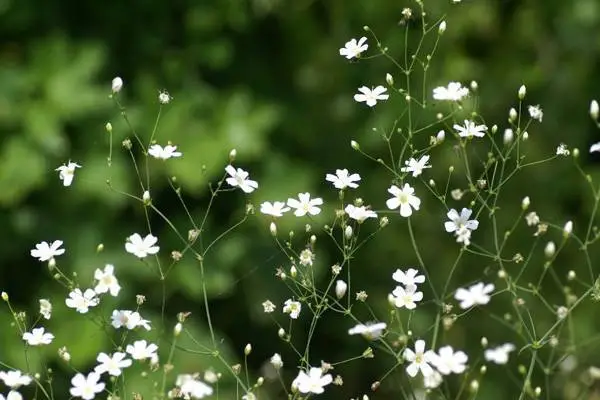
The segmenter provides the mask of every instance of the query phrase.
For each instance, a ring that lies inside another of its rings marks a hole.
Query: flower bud
[[[555,242],[549,241],[546,245],[544,249],[544,253],[547,258],[552,258],[554,255],[556,251],[556,247],[554,243]]]
[[[509,145],[513,141],[514,137],[514,133],[512,129],[508,128],[509,129],[505,129],[503,139],[503,141],[505,145]]]
[[[357,141],[352,140],[351,143],[351,147],[355,150],[360,150],[360,146]]]
[[[2,300],[7,301],[9,300],[9,294],[8,296],[7,292],[3,291],[2,290],[1,295]]]
[[[115,77],[112,81],[112,92],[115,93],[119,93],[122,88],[123,84],[123,80],[119,77]]]
[[[388,73],[387,73],[385,78],[387,83],[389,86],[393,86],[394,84],[394,80],[392,75]]]
[[[595,121],[597,120],[599,115],[600,109],[598,102],[596,100],[592,100],[590,105],[590,109],[589,111],[591,118]]]
[[[295,278],[297,275],[297,270],[295,266],[292,266],[290,269],[290,274],[292,278]]]
[[[150,194],[148,190],[145,190],[143,194],[142,199],[145,206],[149,206],[151,203],[151,199]]]
[[[440,35],[442,35],[445,31],[447,27],[446,21],[444,20],[439,24],[438,33]]]
[[[178,322],[175,326],[173,332],[175,337],[179,336],[182,330],[182,323]]]
[[[515,108],[511,108],[509,111],[509,120],[510,122],[514,122],[517,119],[518,115],[518,114]]]
[[[345,234],[346,239],[350,239],[351,238],[353,234],[353,230],[351,226],[349,225],[347,225],[344,231],[344,236]]]
[[[568,221],[564,226],[563,231],[563,236],[566,238],[571,235],[573,228],[573,223],[572,221]]]
[[[278,335],[281,339],[282,338],[285,336],[285,330],[282,328],[281,327],[278,331]]]
[[[521,205],[522,210],[527,210],[529,208],[530,204],[530,200],[529,196],[527,196],[523,198]]]
[[[105,128],[108,133],[112,133],[112,124],[109,122],[107,122],[105,126]]]
[[[235,160],[237,155],[237,151],[236,149],[232,149],[229,153],[229,159],[230,163],[233,163]]]
[[[527,131],[524,131],[522,135],[522,140],[524,141],[528,140],[529,135]]]
[[[252,349],[252,347],[250,343],[249,343],[245,346],[244,350],[244,354],[247,356],[251,353]]]
[[[342,280],[337,280],[336,282],[335,291],[336,297],[339,299],[343,298],[346,293],[347,289],[348,286],[346,282]]]
[[[478,84],[475,80],[471,81],[470,86],[471,90],[473,91],[477,91],[478,89]]]
[[[444,141],[445,137],[445,131],[443,130],[441,130],[437,133],[436,138],[437,143]]]
[[[525,98],[526,94],[526,86],[522,84],[518,91],[518,96],[520,100],[523,100]]]
[[[275,223],[276,222],[271,222],[270,225],[269,229],[272,236],[276,236],[277,234],[277,227]]]

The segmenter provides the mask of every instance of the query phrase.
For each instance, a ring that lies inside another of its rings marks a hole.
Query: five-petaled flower
[[[320,198],[310,199],[310,193],[306,192],[306,193],[298,193],[298,199],[289,198],[287,201],[288,206],[295,209],[294,214],[299,217],[306,215],[306,214],[315,215],[319,214],[321,210],[318,206],[322,205],[324,201]]]
[[[63,164],[54,170],[59,171],[59,177],[62,181],[64,186],[70,186],[74,178],[75,170],[77,168],[82,168],[79,164],[70,161],[66,164]]]
[[[419,198],[414,195],[414,190],[409,184],[405,184],[402,189],[393,184],[387,191],[394,196],[386,201],[387,207],[392,210],[400,207],[400,215],[404,217],[409,217],[412,213],[412,209],[419,210],[421,202]]]
[[[417,286],[413,285],[410,285],[405,287],[397,286],[394,290],[391,295],[391,300],[394,305],[398,308],[404,307],[411,310],[416,308],[416,302],[423,300],[423,293],[417,290]]]
[[[87,289],[84,293],[78,287],[69,293],[69,297],[65,301],[66,305],[71,308],[75,308],[77,312],[82,313],[87,313],[90,307],[93,307],[99,304],[99,300],[96,292],[92,289]]]
[[[25,386],[30,384],[32,380],[30,376],[21,374],[23,373],[19,370],[12,370],[8,371],[0,371],[0,378],[4,383],[4,384],[12,389],[17,389],[21,386]]]
[[[454,209],[450,209],[447,216],[450,221],[446,221],[444,224],[445,230],[449,233],[454,233],[457,238],[457,242],[463,242],[466,246],[470,244],[471,231],[476,230],[478,227],[479,222],[476,220],[469,220],[472,214],[472,209],[463,208],[460,214]]]
[[[234,187],[238,187],[246,193],[250,193],[254,191],[258,186],[258,182],[248,179],[249,173],[240,168],[235,168],[231,165],[225,166],[225,171],[231,176],[227,178],[226,181],[230,186]]]
[[[435,353],[431,350],[425,351],[425,340],[417,340],[415,343],[415,350],[408,348],[405,349],[403,355],[404,359],[410,363],[406,369],[408,376],[415,377],[420,370],[423,376],[428,376],[433,374],[434,370],[431,365],[436,357]]]
[[[403,270],[398,269],[392,274],[392,278],[396,281],[406,286],[415,286],[425,282],[425,275],[418,275],[419,271],[413,268],[409,268],[406,272],[402,271]]]
[[[138,340],[133,343],[133,345],[127,345],[126,352],[130,354],[134,360],[141,360],[149,358],[152,360],[157,358],[157,354],[158,346],[152,343],[147,343],[146,340]]]
[[[419,176],[423,171],[423,169],[430,168],[432,166],[427,164],[429,160],[430,156],[428,155],[423,155],[418,161],[414,158],[410,158],[410,159],[404,162],[406,166],[401,168],[401,172],[408,172],[412,173],[412,176],[415,177]]]
[[[462,351],[456,351],[455,353],[451,346],[444,346],[439,349],[435,357],[433,358],[432,363],[441,374],[448,375],[452,373],[456,374],[460,374],[465,371],[468,358],[466,354]]]
[[[260,212],[266,215],[270,215],[273,217],[280,217],[286,212],[290,210],[290,208],[286,206],[285,202],[276,201],[272,203],[267,201],[261,203]]]
[[[326,180],[333,183],[334,187],[338,189],[357,188],[358,184],[353,182],[357,182],[361,180],[360,175],[355,173],[349,174],[348,169],[336,169],[336,174],[326,174]]]
[[[102,392],[105,387],[105,383],[99,382],[100,378],[100,374],[95,372],[91,372],[87,377],[80,373],[76,374],[71,380],[72,388],[69,390],[72,396],[81,398],[85,400],[91,400],[95,398],[96,394]]]
[[[126,251],[140,258],[143,258],[150,254],[150,255],[155,254],[159,251],[159,246],[156,245],[158,238],[149,233],[143,240],[139,234],[135,233],[128,237],[125,246]]]
[[[459,305],[462,309],[466,309],[471,307],[475,305],[483,305],[487,304],[490,300],[489,294],[494,290],[494,286],[492,283],[484,285],[483,281],[471,286],[466,289],[462,288],[457,289],[455,296],[456,300],[460,301]]]
[[[118,329],[124,326],[128,329],[132,330],[139,326],[141,326],[148,331],[151,330],[150,321],[142,318],[138,311],[124,310],[113,310],[111,317],[111,323],[114,328]]]
[[[339,49],[339,54],[349,59],[356,58],[360,57],[361,53],[368,49],[367,38],[362,36],[358,41],[354,38],[347,42],[346,42],[344,47]]]
[[[177,147],[172,145],[166,145],[163,149],[163,147],[157,144],[153,144],[148,150],[148,154],[158,159],[166,160],[168,159],[182,156],[181,152],[176,151]]]
[[[25,332],[22,337],[25,342],[31,346],[50,344],[54,338],[54,335],[48,332],[45,332],[45,329],[42,327],[38,328],[34,328],[31,332]]]
[[[94,274],[94,278],[97,282],[94,291],[99,294],[109,292],[112,296],[116,297],[121,289],[117,279],[114,274],[114,266],[111,264],[106,264],[104,270],[96,269]]]
[[[464,120],[464,127],[455,123],[454,128],[458,133],[460,137],[474,137],[472,136],[480,137],[484,137],[487,130],[487,125],[477,125],[472,121]]]
[[[50,246],[46,241],[36,244],[36,248],[30,251],[31,256],[37,258],[42,262],[47,261],[52,259],[56,256],[64,254],[65,250],[60,248],[64,242],[60,240],[54,240]]]
[[[313,367],[308,371],[308,375],[305,371],[300,370],[298,376],[293,380],[292,387],[297,389],[301,393],[309,393],[320,394],[324,392],[324,388],[323,387],[331,383],[334,380],[330,374],[323,375],[322,369]]]
[[[469,93],[469,88],[463,87],[461,83],[457,82],[450,82],[447,87],[438,87],[433,90],[433,97],[435,100],[450,101],[459,101],[466,97]]]
[[[380,85],[372,89],[365,86],[360,87],[357,91],[361,92],[354,95],[354,100],[358,102],[364,102],[370,107],[377,105],[377,101],[387,100],[390,96],[386,93],[387,89]]]
[[[345,211],[351,219],[353,219],[361,223],[365,220],[369,218],[377,218],[377,213],[363,206],[358,207],[351,204],[349,204],[345,207]]]
[[[96,373],[101,374],[106,372],[112,376],[120,376],[123,368],[126,368],[132,365],[132,360],[126,358],[126,353],[120,352],[116,352],[111,355],[102,352],[97,355],[97,360],[99,363],[94,370]]]
[[[179,390],[183,398],[200,399],[213,394],[213,389],[208,385],[193,375],[187,374],[182,374],[177,377],[175,385],[180,388]]]
[[[287,299],[284,304],[283,311],[284,313],[288,313],[292,319],[297,319],[301,310],[301,303],[296,301],[292,301],[291,299]]]
[[[502,345],[495,348],[487,349],[485,350],[484,355],[485,360],[498,364],[502,365],[508,363],[509,353],[514,350],[515,350],[515,346],[510,343],[506,343]]]
[[[376,323],[358,324],[349,330],[348,333],[350,335],[354,335],[359,334],[369,340],[374,340],[380,337],[383,332],[387,327],[387,323],[379,322],[381,323]]]

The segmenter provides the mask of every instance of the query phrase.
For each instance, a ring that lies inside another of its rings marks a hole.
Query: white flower
[[[125,310],[113,310],[111,317],[111,323],[114,328],[118,329],[124,326],[128,329],[132,330],[139,326],[141,326],[148,331],[151,330],[150,323],[148,320],[143,319],[139,313],[135,311]]]
[[[270,358],[270,362],[276,370],[281,369],[283,365],[283,362],[281,356],[277,353],[276,353]]]
[[[562,143],[557,147],[556,151],[556,155],[568,156],[570,153],[570,151],[568,149],[566,144]]]
[[[163,90],[164,91],[160,91],[159,94],[158,98],[160,103],[164,105],[169,103],[172,99],[172,95],[171,97],[168,92]]]
[[[401,172],[411,172],[413,177],[417,177],[422,173],[423,169],[431,168],[431,165],[426,165],[430,157],[429,155],[423,155],[418,161],[414,158],[410,158],[410,159],[404,162],[406,166],[401,168]]]
[[[441,374],[437,371],[434,370],[432,374],[423,377],[423,383],[425,388],[432,389],[436,388],[443,382],[443,378]]]
[[[484,137],[487,129],[487,125],[477,125],[473,122],[468,120],[464,120],[464,127],[455,123],[454,128],[458,133],[460,137],[470,137],[474,136],[479,137]]]
[[[126,251],[140,258],[143,258],[150,254],[156,254],[159,250],[159,246],[155,246],[158,240],[158,238],[149,233],[143,240],[139,234],[135,233],[128,237],[125,246]]]
[[[77,168],[81,168],[81,166],[75,163],[69,161],[66,165],[64,164],[54,170],[59,171],[59,179],[63,181],[63,186],[70,186],[74,178],[75,170]]]
[[[158,350],[158,346],[152,343],[148,344],[145,340],[138,340],[133,343],[133,345],[127,345],[126,352],[130,354],[134,360],[142,360],[148,358],[152,359],[156,359],[157,357],[156,351]]]
[[[286,212],[290,210],[290,208],[286,206],[285,202],[276,201],[272,203],[270,202],[263,202],[261,205],[260,212],[264,214],[273,216],[274,217],[280,217]]]
[[[119,77],[115,77],[112,81],[111,84],[111,88],[113,93],[119,93],[122,88],[123,84],[123,80]]]
[[[126,358],[126,354],[121,352],[115,352],[112,356],[102,352],[97,355],[97,360],[100,364],[95,367],[94,371],[99,374],[106,372],[112,376],[120,376],[123,368],[126,368],[132,365],[132,360]]]
[[[388,192],[394,196],[393,198],[387,200],[386,203],[387,207],[392,210],[400,207],[400,216],[407,217],[412,215],[412,209],[419,210],[421,200],[414,195],[414,190],[409,184],[405,184],[402,189],[401,189],[394,185],[388,188]]]
[[[98,269],[97,268],[94,274],[94,277],[98,282],[94,289],[95,292],[99,294],[109,292],[112,296],[116,297],[118,294],[121,288],[116,277],[114,275],[114,266],[111,264],[106,264],[104,270]]]
[[[484,305],[488,303],[490,299],[489,293],[491,293],[494,289],[494,284],[488,284],[484,285],[483,281],[473,285],[466,289],[462,288],[457,289],[455,296],[456,300],[460,301],[459,305],[462,309],[466,309],[471,307],[475,305]]]
[[[301,370],[298,375],[294,380],[292,384],[292,387],[297,389],[300,393],[309,393],[320,394],[324,392],[323,387],[329,384],[333,381],[332,376],[329,374],[323,375],[321,368],[310,368],[307,375],[307,373]]]
[[[64,254],[65,250],[60,248],[64,242],[60,240],[55,240],[50,246],[45,240],[40,243],[36,244],[36,248],[31,250],[30,253],[32,257],[37,258],[42,262],[50,260],[57,256]]]
[[[404,359],[411,363],[406,369],[406,371],[410,377],[415,377],[420,370],[423,376],[430,376],[434,371],[430,364],[436,356],[432,350],[425,351],[425,340],[417,340],[415,343],[415,349],[414,351],[408,348],[405,349],[403,355]]]
[[[31,332],[25,332],[22,337],[24,341],[26,341],[29,345],[34,346],[45,344],[50,344],[54,338],[54,335],[50,333],[45,331],[43,327],[38,328],[34,328]]]
[[[201,399],[205,397],[213,394],[213,389],[208,385],[193,375],[187,374],[178,375],[176,380],[176,384],[180,389],[182,395],[187,399],[191,398],[194,399]]]
[[[369,323],[365,324],[358,324],[352,328],[348,330],[348,335],[354,335],[359,334],[366,338],[370,340],[374,340],[380,337],[382,333],[387,327],[387,323]]]
[[[67,298],[65,302],[68,307],[77,309],[76,311],[83,314],[88,312],[90,307],[93,307],[99,304],[99,300],[95,291],[91,289],[87,289],[84,293],[78,287],[69,293],[69,298]]]
[[[590,153],[595,152],[600,152],[600,142],[596,142],[598,143],[595,143],[591,146],[590,147],[589,151]]]
[[[458,237],[460,242],[465,242],[465,244],[468,244],[468,238],[470,237],[470,231],[477,230],[479,222],[476,220],[469,220],[472,214],[472,209],[463,208],[459,216],[458,212],[454,209],[451,209],[447,214],[447,216],[450,221],[446,221],[444,225],[446,232],[450,233],[454,232]],[[464,240],[466,236],[467,242],[465,240]]]
[[[20,370],[13,370],[5,372],[0,370],[0,378],[4,383],[4,384],[12,389],[17,389],[21,386],[25,386],[30,384],[32,380],[30,376],[22,374]]]
[[[538,224],[539,224],[540,220],[538,215],[536,214],[538,213],[531,211],[533,212],[530,212],[525,216],[526,222],[528,226],[534,226]]]
[[[47,320],[51,318],[52,309],[52,305],[49,300],[45,299],[40,299],[39,301],[40,309],[39,311],[42,316]]]
[[[181,152],[176,151],[177,147],[178,146],[168,145],[163,148],[163,147],[157,144],[153,144],[148,150],[148,154],[158,159],[166,160],[170,158],[183,156]]]
[[[365,220],[369,218],[377,218],[377,214],[372,210],[368,209],[364,206],[357,207],[351,204],[349,204],[345,207],[345,211],[349,217],[361,223]]]
[[[336,174],[326,174],[326,180],[333,183],[334,187],[338,189],[357,188],[359,184],[353,183],[361,180],[360,175],[355,173],[350,175],[347,169],[336,169]]]
[[[264,313],[270,313],[274,312],[276,308],[275,304],[270,301],[271,300],[267,300],[262,303]]]
[[[464,98],[469,95],[469,89],[465,87],[462,87],[461,83],[457,82],[450,82],[447,87],[438,87],[433,90],[433,97],[435,100],[450,101],[460,101]],[[443,21],[444,27],[445,31],[445,21]],[[440,31],[442,28],[440,25]]]
[[[299,217],[306,215],[307,213],[311,215],[315,215],[319,214],[321,210],[318,206],[322,205],[324,201],[320,198],[310,199],[310,193],[298,193],[298,199],[289,198],[287,201],[288,206],[295,209],[294,214]]]
[[[543,112],[539,105],[531,105],[529,106],[528,107],[528,111],[531,118],[540,122],[542,122],[543,114]]]
[[[347,58],[347,59],[358,58],[362,52],[368,50],[368,44],[366,44],[367,38],[362,36],[358,41],[354,38],[347,42],[346,42],[344,47],[339,49],[339,54]]]
[[[363,86],[358,89],[359,93],[354,95],[354,100],[358,102],[365,102],[370,107],[375,106],[378,100],[387,100],[390,96],[386,93],[387,89],[380,85],[372,89],[367,88],[369,87]]]
[[[459,374],[463,373],[465,371],[468,358],[464,352],[460,351],[454,352],[451,346],[444,346],[439,349],[437,355],[433,360],[433,364],[441,374],[448,375],[452,373]]]
[[[246,193],[250,193],[254,191],[258,186],[258,182],[248,179],[249,173],[240,168],[235,169],[233,166],[229,165],[225,167],[225,171],[231,176],[225,180],[230,185],[234,187],[239,187]]]
[[[87,377],[80,373],[76,374],[71,380],[72,388],[69,390],[72,396],[81,398],[85,400],[91,400],[95,398],[96,394],[102,392],[105,387],[105,383],[99,382],[100,378],[99,373],[91,372]]]
[[[418,282],[420,284],[425,282],[425,275],[417,275],[419,271],[413,268],[409,268],[406,272],[402,271],[403,270],[398,269],[393,273],[392,277],[395,281],[400,283],[406,286],[416,286]]]
[[[507,343],[502,345],[495,348],[485,350],[484,354],[484,358],[488,361],[498,364],[502,365],[508,363],[509,353],[514,350],[515,350],[515,346],[511,343]]]
[[[292,301],[293,300],[289,299],[284,302],[283,312],[285,313],[289,313],[291,318],[293,319],[297,319],[301,310],[301,303],[296,301]]]
[[[416,308],[416,302],[423,300],[423,293],[418,291],[416,286],[410,285],[405,288],[401,286],[397,286],[392,293],[392,298],[394,305],[398,308],[406,307],[407,309],[411,310]]]

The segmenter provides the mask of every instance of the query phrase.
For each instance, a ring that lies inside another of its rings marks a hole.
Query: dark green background
[[[0,1],[0,6],[0,283],[17,309],[29,309],[32,322],[39,298],[50,298],[55,305],[54,318],[45,324],[58,338],[52,345],[28,355],[51,364],[59,389],[74,372],[57,360],[56,348],[67,344],[76,368],[87,371],[98,351],[109,351],[106,338],[94,325],[63,305],[67,290],[53,282],[45,266],[30,258],[29,251],[38,241],[62,239],[68,252],[57,260],[65,271],[77,273],[82,286],[90,285],[94,269],[113,262],[123,289],[118,301],[102,303],[102,313],[108,317],[113,307],[135,308],[135,294],[147,295],[141,314],[160,326],[161,286],[151,269],[124,252],[124,238],[135,232],[147,232],[141,205],[108,189],[106,179],[117,189],[141,197],[129,156],[119,144],[131,134],[109,96],[111,79],[118,74],[126,82],[120,98],[139,135],[148,140],[158,110],[157,91],[167,89],[174,99],[164,110],[156,139],[176,143],[185,157],[164,163],[151,159],[153,201],[183,232],[190,228],[166,177],[175,175],[193,217],[200,219],[208,201],[208,182],[220,179],[230,148],[238,149],[237,165],[249,170],[261,187],[248,198],[257,208],[263,200],[283,200],[305,190],[333,202],[338,194],[324,180],[325,174],[344,167],[364,177],[356,194],[382,212],[392,175],[349,148],[351,138],[374,157],[387,157],[386,147],[374,127],[387,130],[404,109],[405,101],[398,95],[371,110],[351,99],[358,86],[383,84],[389,71],[401,87],[400,72],[382,57],[350,63],[337,53],[348,39],[365,35],[362,27],[367,24],[398,59],[403,56],[406,26],[401,24],[403,7],[418,8],[410,1],[201,0],[197,1]],[[448,26],[429,70],[428,91],[449,81],[478,82],[480,111],[487,124],[507,128],[508,108],[518,105],[517,89],[524,82],[529,90],[524,104],[540,104],[544,111],[543,124],[531,124],[526,150],[530,161],[551,156],[560,142],[582,149],[580,161],[586,171],[596,177],[598,159],[587,155],[587,146],[600,138],[587,112],[590,100],[599,94],[600,4],[594,0],[563,1],[474,0],[455,5],[438,0],[425,2],[430,23],[445,16]],[[268,298],[279,306],[291,295],[274,276],[275,267],[288,265],[268,235],[268,220],[259,214],[216,245],[205,261],[211,311],[224,354],[232,365],[240,361],[245,343],[252,343],[251,372],[256,378],[264,361],[277,351],[283,355],[288,385],[296,372],[291,352],[277,338],[277,327],[262,311],[261,302]],[[588,186],[567,158],[525,170],[509,183],[500,199],[505,226],[498,227],[501,234],[518,216],[521,198],[528,194],[541,218],[559,226],[572,218],[576,233],[584,234],[593,203]],[[364,288],[381,320],[386,320],[386,296],[393,288],[392,271],[416,264],[404,219],[390,213],[391,224],[359,253],[353,264],[354,291]],[[443,229],[446,209],[416,181],[417,193],[422,193],[423,209],[411,219],[435,286],[441,287],[459,248]],[[468,351],[474,364],[483,354],[478,340],[485,335],[494,345],[513,340],[519,348],[528,344],[488,316],[511,312],[511,298],[506,293],[492,306],[464,317],[440,341]],[[171,329],[176,312],[192,311],[187,327],[201,340],[207,340],[198,265],[190,256],[177,265],[166,284],[166,330]],[[321,321],[310,359],[336,362],[359,354],[367,346],[362,339],[345,335],[352,322],[334,315]],[[344,377],[344,386],[328,388],[323,398],[345,399],[367,392],[392,361],[379,354],[375,359],[346,364],[333,370]],[[491,367],[481,382],[480,399],[515,399],[523,382],[515,366],[530,362],[526,350],[507,368]],[[241,191],[220,195],[209,219],[206,240],[210,241],[242,216],[246,201]],[[598,347],[573,347],[581,365],[570,375],[559,375],[550,382],[537,370],[532,382],[559,398],[572,398],[567,389],[596,358]],[[596,305],[587,301],[572,321],[560,351],[585,340],[593,342],[598,329]],[[24,369],[22,343],[4,306],[1,311],[0,360]],[[481,279],[501,285],[492,262],[469,255],[456,273],[453,288]],[[554,266],[564,285],[567,271],[573,268],[588,285],[592,282],[575,243],[563,251]],[[432,152],[433,169],[423,175],[444,183],[454,154],[450,134],[443,150]],[[208,366],[223,370],[214,358],[178,353],[177,372],[203,371]],[[151,216],[164,258],[181,244],[159,217]],[[325,271],[340,258],[323,234],[317,242],[317,268]],[[505,256],[530,252],[533,231],[521,225]],[[63,188],[54,169],[69,159],[82,164],[72,187]],[[414,315],[413,332],[425,338],[436,308],[431,302]],[[386,380],[374,398],[398,398],[394,388],[407,383],[402,367]],[[531,306],[542,334],[556,318],[532,299]],[[279,226],[280,232],[295,229],[301,251],[304,222],[289,216]],[[415,114],[415,123],[423,125],[448,107],[437,105]],[[483,219],[474,241],[484,246],[491,245],[491,226]],[[113,168],[106,167],[109,140],[103,126],[110,120],[114,128]],[[565,304],[558,285],[550,283],[545,294],[551,304]],[[530,265],[531,281],[540,276],[543,239],[534,251],[539,260]],[[135,374],[128,378],[131,390],[148,391],[150,384]],[[413,47],[420,34],[420,20],[409,21],[409,44]],[[267,383],[264,398],[278,398],[278,383]],[[307,313],[293,329],[298,333],[310,322]],[[370,319],[365,307],[353,310],[360,319]],[[369,35],[369,55],[377,54],[375,43]],[[466,188],[458,173],[452,185]],[[462,381],[452,378],[449,387],[456,389]],[[370,220],[363,230],[375,230],[376,223]],[[560,242],[560,232],[552,231],[552,240]],[[94,252],[100,242],[106,247],[101,254]],[[449,200],[451,208],[467,205]],[[476,367],[469,379],[480,379]],[[286,316],[275,316],[286,327]],[[573,285],[578,294],[586,287]],[[325,215],[315,221],[329,223]]]

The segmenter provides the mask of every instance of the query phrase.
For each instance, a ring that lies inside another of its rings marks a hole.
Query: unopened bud
[[[505,145],[509,145],[513,141],[514,137],[514,133],[512,129],[508,128],[509,129],[505,129],[503,139],[503,141]]]
[[[478,89],[478,83],[475,81],[471,81],[470,86],[471,90],[473,91],[477,91]]]
[[[344,236],[345,234],[346,239],[350,239],[351,238],[353,234],[353,230],[351,226],[349,225],[347,225],[344,231]]]
[[[113,94],[114,93],[118,93],[122,88],[123,84],[123,80],[119,77],[115,77],[112,81],[112,85],[111,85]]]
[[[445,131],[443,130],[441,130],[437,133],[436,138],[437,143],[441,143],[445,138]]]
[[[518,91],[518,96],[520,100],[523,100],[525,98],[526,94],[526,86],[522,84]]]
[[[281,339],[282,338],[285,336],[285,330],[282,328],[281,327],[278,331],[278,335]]]
[[[589,111],[591,118],[595,121],[597,120],[600,112],[600,108],[598,103],[596,100],[592,100],[590,105],[590,109]]]
[[[568,221],[564,226],[563,231],[563,236],[566,238],[571,235],[573,228],[573,223],[572,221]]]
[[[249,343],[245,346],[244,351],[244,353],[247,357],[252,351],[252,347],[250,343]]]
[[[346,282],[342,280],[337,280],[336,282],[335,291],[336,297],[339,299],[343,298],[346,293],[347,289],[348,286]]]
[[[447,26],[446,23],[446,21],[442,21],[439,25],[438,32],[438,34],[442,35],[445,31]]]
[[[103,251],[104,249],[104,245],[101,243],[97,245],[96,252],[99,253]]]
[[[524,141],[528,140],[529,135],[527,131],[524,131],[522,135],[522,140]]]
[[[544,249],[544,253],[547,258],[551,258],[554,256],[556,249],[554,242],[550,241],[546,244],[546,245]]]
[[[9,300],[9,294],[8,296],[7,292],[3,291],[1,294],[1,296],[2,300],[7,301]]]
[[[392,75],[388,73],[387,73],[385,78],[388,85],[393,86],[394,84],[394,80]]]
[[[358,150],[360,149],[360,145],[356,141],[352,140],[351,142],[351,146],[354,150]]]
[[[514,122],[517,119],[518,115],[518,114],[515,108],[511,108],[509,111],[509,120],[510,122]]]
[[[105,128],[108,133],[112,133],[112,124],[109,122],[107,122],[105,126]]]
[[[143,196],[142,195],[143,202],[145,206],[149,206],[151,203],[151,199],[149,191],[145,190],[147,191],[144,191]]]
[[[234,162],[237,155],[237,151],[236,149],[232,149],[229,153],[229,159],[230,163],[232,163]]]
[[[295,278],[297,275],[297,270],[295,266],[292,266],[290,269],[290,274],[292,278]]]
[[[530,198],[527,196],[523,198],[521,205],[522,210],[527,210],[529,208],[530,204]]]
[[[276,222],[271,222],[270,225],[269,229],[272,236],[276,236],[277,234],[277,227],[275,223]]]

